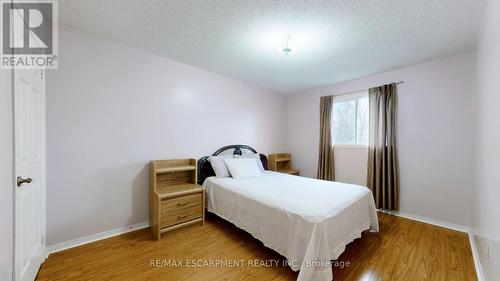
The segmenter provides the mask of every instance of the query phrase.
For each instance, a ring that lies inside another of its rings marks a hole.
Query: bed
[[[347,244],[360,237],[362,232],[366,230],[378,233],[378,219],[372,194],[368,188],[356,185],[324,181],[267,171],[261,176],[249,179],[239,180],[231,178],[216,178],[206,157],[198,161],[199,169],[198,181],[205,187],[207,194],[207,210],[243,229],[262,242],[265,246],[274,250],[286,258],[290,267],[295,271],[300,270],[298,280],[302,281],[315,280],[333,280],[331,262],[337,259],[343,252]],[[233,145],[220,148],[214,155],[233,153],[234,154],[257,153],[253,148],[243,145]],[[260,153],[260,158],[266,171],[267,169],[267,158]]]

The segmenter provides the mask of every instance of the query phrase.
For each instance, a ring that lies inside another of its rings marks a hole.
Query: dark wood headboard
[[[202,185],[205,179],[211,176],[215,176],[213,169],[208,159],[209,155],[198,159],[198,185]],[[242,150],[247,150],[257,154],[257,151],[251,147],[247,145],[229,145],[219,149],[211,155],[216,156],[224,152],[229,150],[233,150],[233,155],[243,155]],[[268,170],[268,162],[267,157],[263,154],[259,154],[262,163],[265,170]]]

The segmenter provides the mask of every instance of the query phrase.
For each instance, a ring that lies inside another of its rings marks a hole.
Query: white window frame
[[[337,103],[350,101],[355,100],[359,100],[357,99],[368,97],[368,91],[366,90],[348,94],[334,95],[333,98],[333,104]],[[334,148],[351,149],[367,149],[369,145],[365,144],[333,144],[333,135],[332,136],[332,145]],[[334,123],[333,116],[333,111],[332,113],[331,119],[332,121],[332,127],[331,134],[333,134],[333,121]],[[357,115],[357,110],[358,102],[356,102],[356,106],[355,111]],[[357,138],[358,136],[356,132],[355,137],[357,143]],[[355,121],[356,123],[356,130],[357,128],[357,117]]]

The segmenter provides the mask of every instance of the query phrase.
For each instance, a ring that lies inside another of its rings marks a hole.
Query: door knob
[[[18,187],[25,183],[30,183],[32,182],[32,178],[24,178],[24,179],[21,177],[17,177],[17,185]]]

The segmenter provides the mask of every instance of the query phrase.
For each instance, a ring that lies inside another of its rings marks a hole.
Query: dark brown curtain
[[[399,175],[397,151],[396,140],[396,123],[397,101],[397,84],[391,84],[369,89],[369,109],[370,113],[369,130],[369,145],[367,186],[372,190],[377,208],[382,209],[395,211],[399,209]]]
[[[333,96],[326,96],[320,98],[320,129],[319,150],[318,169],[317,174],[317,178],[324,180],[334,181],[335,177],[334,170],[334,155],[332,143],[331,130],[331,116],[332,112]]]

